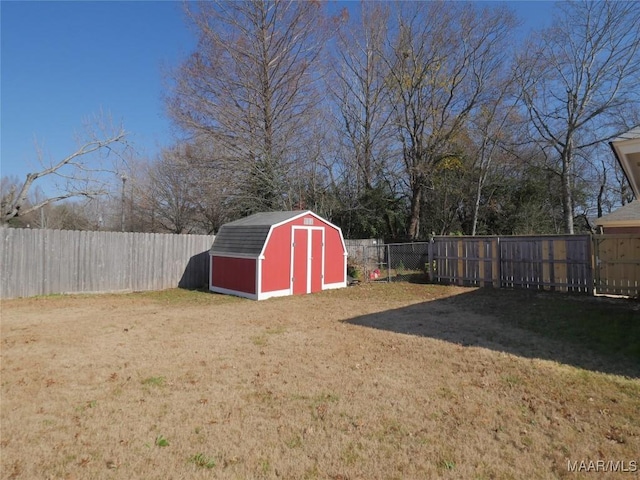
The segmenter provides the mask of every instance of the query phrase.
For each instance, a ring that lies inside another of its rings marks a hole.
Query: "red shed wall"
[[[293,229],[293,238],[295,245],[293,249],[293,270],[292,293],[295,295],[308,293],[308,286],[307,282],[308,278],[308,274],[311,274],[308,268],[308,257],[310,254],[308,250],[309,230],[305,229]],[[317,276],[320,278],[323,272],[317,272]]]
[[[225,257],[213,256],[211,259],[211,285],[214,286],[231,290],[255,294],[256,290],[255,286],[256,282],[256,260],[252,259]]]
[[[310,288],[311,292],[320,292],[322,289],[323,280],[322,275],[323,248],[322,246],[323,231],[318,229],[308,230],[307,234],[312,236],[311,249],[311,255],[312,259],[311,264],[311,283]]]
[[[273,229],[264,252],[264,259],[262,265],[262,292],[278,291],[290,288],[291,260],[292,226],[325,227],[325,259],[324,284],[344,282],[346,273],[345,260],[342,240],[339,230],[308,213],[302,217],[292,220]],[[305,223],[305,218],[313,222],[311,225]]]
[[[291,229],[289,225],[283,225],[272,230],[271,234],[264,252],[264,259],[262,262],[262,281],[261,292],[268,292],[290,289],[291,242]]]
[[[324,284],[338,283],[346,281],[346,259],[341,237],[339,230],[330,227],[326,229],[325,240],[325,263]]]

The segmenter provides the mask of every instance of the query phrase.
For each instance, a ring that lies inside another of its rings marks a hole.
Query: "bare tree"
[[[189,171],[187,175],[190,180],[190,184],[192,201],[195,207],[195,216],[193,220],[193,228],[200,232],[209,233],[217,232],[221,225],[235,218],[238,209],[234,204],[235,196],[241,189],[237,179],[233,172],[224,166],[220,160],[220,152],[201,137],[195,141],[175,148],[174,152],[180,156],[180,160]]]
[[[198,173],[192,169],[188,163],[180,153],[177,148],[163,150],[158,160],[149,167],[150,189],[149,195],[152,203],[154,217],[164,230],[174,233],[189,233],[193,230],[197,209],[193,186],[198,183]]]
[[[2,222],[5,223],[14,218],[26,215],[52,203],[75,197],[92,197],[106,194],[108,190],[108,180],[101,176],[118,168],[116,164],[121,161],[123,150],[127,149],[126,133],[122,127],[115,130],[109,129],[90,130],[75,152],[59,160],[45,161],[41,152],[38,153],[41,169],[34,173],[29,173],[23,181],[16,184],[7,192],[3,192],[2,201]],[[44,178],[51,180],[55,190],[53,194],[39,197],[36,201],[29,201],[29,195],[37,185],[37,181]],[[111,162],[106,163],[109,158]]]
[[[398,208],[396,182],[396,164],[393,160],[395,144],[391,118],[392,108],[389,101],[388,88],[388,65],[383,58],[384,44],[387,36],[390,10],[389,5],[361,2],[359,15],[350,18],[345,11],[336,36],[336,44],[329,59],[330,73],[327,77],[328,100],[333,107],[335,126],[335,156],[340,164],[339,169],[332,168],[328,170],[331,175],[341,171],[342,183],[336,190],[340,205],[340,217],[344,227],[360,236],[390,236],[395,229],[392,220]]]
[[[218,152],[217,164],[233,172],[238,181],[237,201],[244,202],[246,212],[287,208],[295,203],[292,173],[297,162],[305,162],[303,147],[312,130],[311,114],[319,101],[316,85],[318,76],[314,70],[323,42],[321,5],[317,2],[303,2],[250,0],[239,2],[202,2],[187,13],[200,39],[197,50],[174,74],[175,88],[169,100],[169,110],[175,122],[192,136],[205,136]]]
[[[380,5],[371,6],[361,3],[362,10],[359,21],[344,23],[338,32],[335,53],[335,61],[331,61],[333,73],[329,78],[328,86],[338,106],[342,125],[341,131],[350,148],[357,170],[358,188],[371,188],[375,182],[374,176],[385,169],[385,163],[389,154],[390,134],[390,115],[391,111],[386,93],[387,66],[381,57],[384,41],[387,31],[388,9]]]
[[[406,8],[401,13],[396,34],[388,39],[384,58],[388,66],[391,101],[395,108],[395,122],[398,138],[402,146],[405,174],[410,202],[409,220],[406,231],[408,239],[417,239],[420,235],[421,209],[433,169],[439,162],[457,154],[456,145],[464,131],[470,114],[482,103],[489,92],[490,79],[494,72],[507,57],[509,35],[515,23],[515,17],[506,9],[479,9],[471,5],[439,2],[403,4]]]
[[[110,228],[117,230],[122,230],[134,232],[158,232],[164,230],[158,220],[156,212],[156,203],[154,198],[153,175],[155,163],[150,159],[141,157],[128,158],[126,168],[118,173],[118,179],[122,180],[118,188],[113,189],[109,204],[109,212],[107,216]]]
[[[581,1],[560,3],[555,23],[527,45],[526,51],[518,61],[518,76],[523,96],[535,133],[557,157],[556,170],[561,179],[564,232],[574,233],[574,206],[573,189],[577,171],[576,160],[579,152],[620,134],[616,127],[627,110],[640,102],[640,91],[637,86],[640,75],[640,12],[635,2],[617,1]]]
[[[475,144],[474,159],[474,167],[477,171],[477,177],[473,202],[473,211],[471,223],[471,235],[476,235],[484,186],[496,157],[503,155],[510,150],[508,146],[513,140],[513,133],[522,122],[517,116],[516,107],[516,100],[513,94],[513,76],[506,75],[502,77],[496,76],[496,84],[492,90],[494,94],[490,96],[480,109],[474,112],[468,129],[469,135]]]

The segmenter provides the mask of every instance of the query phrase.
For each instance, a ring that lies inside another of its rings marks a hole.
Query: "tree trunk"
[[[573,201],[571,187],[571,163],[572,161],[570,153],[564,153],[562,157],[562,173],[561,177],[562,199],[563,209],[564,233],[569,234],[574,234],[573,209]]]
[[[479,213],[480,202],[482,193],[482,187],[484,180],[484,176],[482,172],[481,173],[476,186],[476,193],[474,201],[474,207],[472,221],[471,235],[474,236],[476,235],[477,226]]]
[[[413,187],[412,191],[413,195],[411,200],[410,215],[409,223],[407,233],[409,240],[413,241],[418,239],[419,235],[420,218],[423,189],[423,185],[419,184]]]

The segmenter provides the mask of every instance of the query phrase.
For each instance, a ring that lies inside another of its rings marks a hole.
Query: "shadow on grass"
[[[617,300],[544,292],[502,290],[486,288],[451,297],[426,302],[398,309],[351,318],[347,323],[399,333],[433,338],[465,346],[481,347],[525,357],[551,360],[589,370],[640,378],[640,302],[629,300]]]

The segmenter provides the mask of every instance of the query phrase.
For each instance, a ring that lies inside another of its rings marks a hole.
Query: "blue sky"
[[[46,155],[58,160],[75,150],[74,134],[81,132],[83,122],[102,111],[111,115],[115,123],[122,123],[140,154],[153,157],[160,147],[171,143],[173,136],[170,123],[165,114],[162,97],[164,89],[163,69],[177,65],[197,44],[185,21],[181,2],[167,1],[42,2],[0,1],[1,56],[0,60],[0,175],[23,178],[26,173],[37,169],[35,141]],[[524,20],[523,34],[531,28],[541,26],[550,21],[552,2],[515,1],[509,3]]]
[[[166,66],[175,65],[193,49],[195,42],[184,21],[181,2],[4,2],[0,3],[1,27],[1,175],[23,175],[37,167],[35,160],[35,141],[54,158],[61,158],[75,149],[74,133],[82,131],[83,121],[102,112],[109,113],[115,123],[122,123],[141,153],[152,155],[162,145],[169,143],[171,136],[170,125],[164,114],[163,95],[163,70]]]

